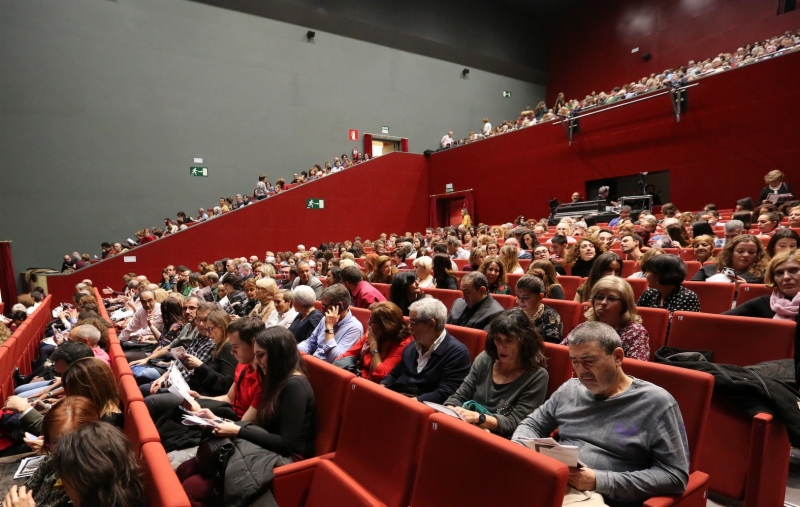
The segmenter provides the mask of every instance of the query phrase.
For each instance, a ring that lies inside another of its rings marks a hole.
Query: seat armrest
[[[643,507],[671,507],[675,506],[686,507],[705,507],[707,503],[709,476],[702,472],[697,471],[690,474],[686,490],[682,495],[677,495],[653,497],[644,502]]]

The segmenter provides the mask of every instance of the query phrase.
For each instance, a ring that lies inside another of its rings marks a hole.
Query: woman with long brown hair
[[[527,274],[530,274],[539,278],[545,283],[545,298],[563,300],[565,297],[562,286],[558,283],[557,274],[554,263],[548,259],[546,260],[534,260],[529,267]]]
[[[370,283],[378,283],[391,284],[398,272],[396,268],[392,265],[390,256],[385,255],[381,255],[377,259],[374,265],[374,269],[370,274]]]

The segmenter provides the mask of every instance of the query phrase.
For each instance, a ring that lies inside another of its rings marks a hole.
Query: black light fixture
[[[468,68],[464,68],[462,71],[462,78],[466,78],[470,71]]]
[[[315,36],[315,32],[311,30],[308,30],[306,36],[307,34],[307,39],[308,41],[312,41],[313,40]]]
[[[651,54],[648,52],[646,52],[641,55],[642,60],[646,62],[650,60],[651,58]]]

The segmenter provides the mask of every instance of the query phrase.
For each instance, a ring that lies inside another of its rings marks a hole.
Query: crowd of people
[[[639,80],[617,86],[607,92],[603,91],[599,92],[593,91],[582,99],[565,99],[564,93],[559,93],[552,107],[547,107],[545,101],[540,101],[535,108],[527,106],[516,120],[505,120],[496,126],[492,125],[487,117],[483,119],[481,127],[470,132],[464,139],[454,139],[452,130],[443,136],[439,143],[439,150],[466,144],[549,121],[578,116],[581,111],[613,103],[638,96],[658,90],[682,86],[711,75],[745,66],[796,51],[800,46],[800,29],[795,32],[787,31],[783,34],[739,47],[732,53],[723,53],[700,61],[690,60],[685,64],[643,77]]]
[[[100,256],[95,255],[93,260],[98,261],[124,253],[136,247],[176,233],[189,227],[189,224],[202,222],[244,207],[264,199],[277,195],[294,186],[317,180],[370,160],[371,156],[367,153],[361,153],[354,147],[351,159],[346,153],[334,158],[333,163],[327,161],[322,165],[316,164],[309,169],[294,174],[288,183],[285,178],[278,178],[273,185],[265,175],[260,175],[253,191],[237,194],[233,197],[219,197],[219,204],[199,209],[195,218],[180,210],[175,219],[166,217],[163,226],[148,227],[136,231],[133,238],[113,243],[103,242]],[[61,269],[61,273],[69,273],[85,267],[92,263],[92,255],[75,251],[64,255]]]
[[[729,219],[711,203],[698,213],[680,212],[673,203],[663,204],[660,215],[621,207],[614,226],[594,223],[591,216],[564,219],[556,225],[519,216],[511,223],[496,225],[474,224],[466,209],[460,225],[335,243],[257,256],[224,258],[195,267],[167,265],[157,280],[129,272],[121,288],[101,288],[112,323],[100,318],[91,279],[78,283],[73,301],[58,308],[51,335],[42,341],[33,373],[21,381],[4,409],[20,416],[3,422],[36,437],[20,439],[13,448],[49,453],[45,467],[27,482],[27,491],[11,491],[38,501],[57,497],[78,504],[69,489],[55,489],[56,480],[79,482],[75,471],[64,467],[82,436],[103,433],[121,446],[99,466],[128,466],[126,441],[118,431],[125,419],[108,357],[108,329],[114,325],[146,405],[192,504],[214,506],[229,497],[207,472],[209,459],[201,428],[180,424],[185,412],[206,420],[214,436],[232,438],[243,445],[241,452],[266,454],[269,469],[315,455],[315,397],[299,355],[308,354],[416,400],[447,406],[462,420],[517,443],[559,430],[562,443],[577,445],[585,467],[570,471],[570,492],[613,501],[639,501],[650,496],[682,492],[688,477],[688,456],[680,409],[666,390],[624,374],[623,357],[649,361],[653,353],[638,307],[663,308],[669,311],[700,311],[700,298],[682,284],[687,279],[687,263],[668,249],[689,247],[703,267],[691,279],[734,283],[766,283],[774,292],[731,309],[727,314],[796,321],[800,304],[800,254],[797,250],[800,206],[780,171],[769,172],[757,206],[749,197],[738,202]],[[567,297],[558,279],[566,274],[585,278],[574,299],[589,304],[585,322],[564,335],[561,314],[547,302]],[[576,375],[546,400],[545,342],[568,345]],[[472,361],[467,348],[446,329],[446,324],[487,331],[486,348]],[[12,309],[10,326],[18,325],[45,295],[39,287]],[[598,442],[591,434],[617,435],[613,427],[623,413],[628,424],[642,428],[631,447],[629,433]],[[635,263],[633,278],[644,278],[649,288],[637,299],[621,270],[626,259]],[[451,307],[423,292],[426,287],[460,292]],[[140,488],[135,474],[116,476],[97,496],[112,487]],[[175,393],[171,375],[180,375],[188,387],[191,401]],[[496,298],[514,292],[516,307],[508,310]],[[366,326],[351,309],[368,309],[370,316]],[[121,501],[102,505],[136,505]]]

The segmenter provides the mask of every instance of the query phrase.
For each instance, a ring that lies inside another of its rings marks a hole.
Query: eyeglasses
[[[409,324],[414,325],[421,323],[428,322],[425,320],[415,320],[409,319]]]
[[[607,296],[599,295],[599,294],[592,297],[592,301],[596,303],[600,303],[604,301],[606,301],[611,304],[621,301],[622,299],[618,297],[614,296]]]

